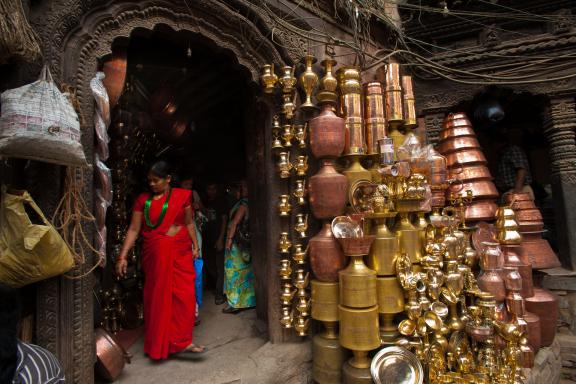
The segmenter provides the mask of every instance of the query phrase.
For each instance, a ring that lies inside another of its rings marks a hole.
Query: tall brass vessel
[[[341,111],[341,116],[345,119],[346,135],[346,142],[344,151],[344,155],[363,155],[366,153],[365,148],[362,109],[362,98],[360,69],[356,67],[343,67],[338,70],[338,79],[341,96],[341,101],[340,105]]]
[[[340,304],[352,308],[364,308],[373,306],[377,304],[376,291],[376,272],[369,268],[364,264],[363,257],[370,251],[370,246],[374,240],[374,236],[367,236],[359,238],[339,238],[337,239],[341,244],[346,256],[350,257],[351,260],[347,268],[339,271],[340,293]],[[347,250],[347,245],[351,243],[362,243],[361,247],[353,247],[358,249],[358,253],[350,254]]]
[[[378,276],[394,276],[396,272],[395,267],[396,258],[400,250],[398,238],[390,231],[387,225],[387,219],[395,217],[397,213],[394,212],[390,213],[377,213],[367,216],[377,223],[373,226],[373,234],[375,239],[370,251],[368,259],[368,267],[376,272]]]
[[[422,246],[420,232],[417,228],[416,229],[410,221],[407,212],[400,212],[400,219],[395,229],[396,236],[398,237],[400,246],[400,252],[407,254],[413,264],[420,262],[422,255]]]

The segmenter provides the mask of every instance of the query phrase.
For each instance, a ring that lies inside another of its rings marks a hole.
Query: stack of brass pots
[[[544,233],[542,215],[529,194],[523,193],[509,193],[504,196],[505,201],[510,204],[515,213],[517,222],[519,226],[519,230],[522,235],[522,243],[523,253],[534,269],[542,269],[558,267],[562,264],[550,246],[547,240],[542,238],[542,233]]]
[[[394,323],[394,316],[404,311],[404,296],[402,288],[396,276],[395,266],[399,251],[399,244],[398,239],[393,232],[390,231],[387,225],[387,220],[396,216],[395,212],[387,213],[374,213],[367,216],[374,221],[373,229],[372,233],[375,237],[368,259],[368,267],[376,272],[377,277],[376,281],[377,289],[378,311],[380,318],[380,336],[383,343],[388,344],[393,344],[399,336],[398,330],[398,325]]]
[[[523,238],[518,231],[519,226],[515,219],[514,211],[508,206],[498,207],[496,216],[497,220],[495,226],[496,232],[496,236],[504,255],[504,267],[515,267],[522,278],[522,284],[521,293],[524,298],[532,297],[533,293],[532,267],[529,261],[521,259],[522,249],[521,243]]]
[[[449,178],[459,180],[446,193],[471,190],[474,197],[473,201],[466,209],[465,215],[467,221],[489,221],[494,219],[497,207],[496,201],[499,196],[497,189],[492,181],[492,177],[487,165],[487,161],[482,151],[470,122],[464,113],[454,113],[448,115],[443,124],[443,128],[440,134],[440,141],[438,147],[439,152],[447,158],[447,164],[449,171]]]
[[[367,354],[381,345],[378,322],[378,307],[376,281],[376,272],[370,269],[364,264],[363,257],[368,254],[375,237],[371,236],[353,238],[338,238],[345,255],[352,258],[347,268],[339,272],[340,294],[339,316],[340,320],[340,344],[345,348],[352,350],[354,357],[343,366],[344,383],[372,383],[369,367],[370,363]]]

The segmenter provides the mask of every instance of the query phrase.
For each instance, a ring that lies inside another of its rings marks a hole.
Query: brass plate
[[[404,348],[395,346],[385,348],[379,351],[372,360],[371,367],[371,375],[376,384],[422,384],[424,379],[423,369],[420,362],[413,353]]]
[[[363,237],[363,231],[359,223],[347,216],[339,216],[333,219],[331,226],[332,231],[335,238],[356,238]]]

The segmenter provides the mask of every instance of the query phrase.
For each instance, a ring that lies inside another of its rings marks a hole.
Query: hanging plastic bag
[[[2,93],[1,98],[2,110],[0,120],[0,155],[41,161],[63,165],[76,166],[85,166],[87,163],[80,140],[80,125],[78,116],[72,105],[66,96],[58,90],[47,67],[45,66],[38,81],[15,89],[8,90]]]
[[[20,287],[29,284],[65,273],[75,266],[72,253],[58,232],[47,220],[28,192],[18,195],[9,194],[3,191],[0,206],[0,282],[16,287]]]

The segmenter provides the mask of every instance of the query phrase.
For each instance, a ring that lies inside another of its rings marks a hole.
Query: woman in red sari
[[[116,264],[116,273],[123,278],[126,274],[128,254],[140,233],[143,237],[142,258],[142,266],[144,274],[144,309],[145,333],[144,352],[152,359],[166,359],[171,354],[184,352],[197,353],[204,352],[205,347],[193,344],[193,331],[195,320],[195,271],[193,261],[199,254],[189,190],[170,187],[171,177],[168,164],[160,160],[149,169],[148,178],[151,193],[142,193],[134,205],[131,222],[120,254]]]

